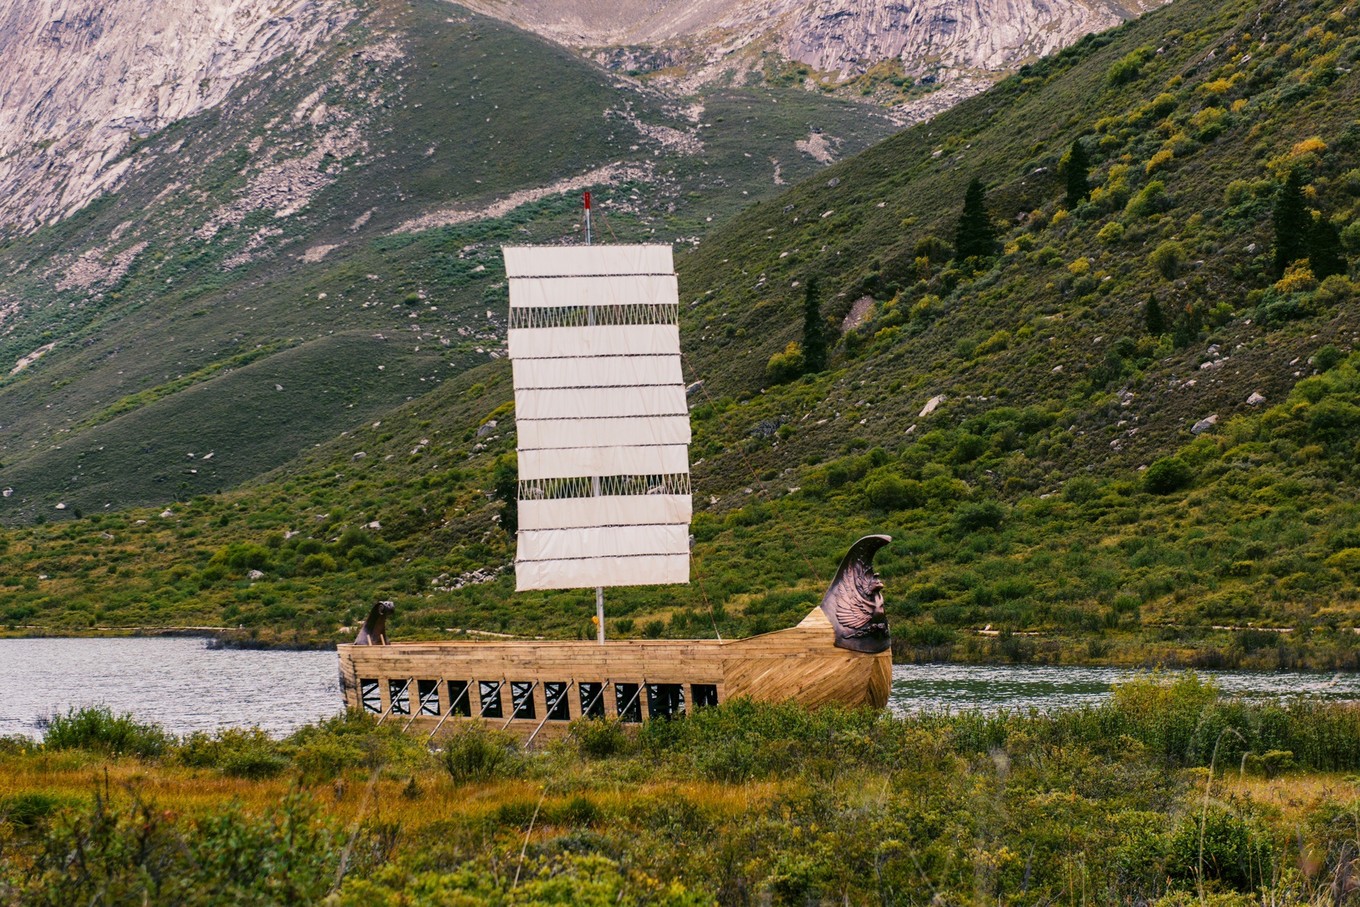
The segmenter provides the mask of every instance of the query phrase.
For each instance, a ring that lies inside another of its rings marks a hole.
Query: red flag
[[[585,191],[584,194],[584,207],[588,212],[591,208],[591,195],[589,191]]]

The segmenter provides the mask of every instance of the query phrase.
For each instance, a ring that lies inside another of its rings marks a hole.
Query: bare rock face
[[[70,214],[118,183],[132,165],[130,144],[171,122],[218,104],[239,80],[261,64],[284,52],[301,54],[352,17],[347,4],[297,0],[266,4],[247,0],[161,0],[150,4],[136,0],[0,0],[0,167],[0,236],[27,231]]]
[[[1061,49],[1088,33],[1103,30],[1159,4],[1160,0],[901,0],[551,0],[468,0],[467,5],[566,45],[592,52],[601,63],[629,68],[644,58],[687,71],[678,87],[692,87],[754,65],[760,51],[771,51],[842,79],[859,75],[883,60],[900,60],[905,74],[943,87],[941,103],[926,103],[924,113],[932,113],[984,88],[995,78],[1036,57]]]
[[[1086,34],[1110,27],[1122,20],[1110,5],[1070,0],[934,0],[910,3],[875,0],[814,0],[804,6],[784,38],[785,54],[818,70],[838,72],[845,76],[861,73],[878,61],[900,58],[908,75],[925,75],[936,67],[959,75],[972,71],[999,73],[1028,59],[1058,50]]]

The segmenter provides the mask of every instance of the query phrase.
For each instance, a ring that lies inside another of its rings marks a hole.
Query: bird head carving
[[[875,553],[892,540],[887,535],[868,535],[855,542],[842,560],[836,575],[822,598],[821,608],[835,630],[835,646],[873,655],[889,648],[890,638],[882,594],[883,584],[874,571],[872,564]]]

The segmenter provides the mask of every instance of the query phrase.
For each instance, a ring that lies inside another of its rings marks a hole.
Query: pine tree
[[[1089,160],[1080,139],[1074,139],[1064,164],[1064,172],[1066,183],[1066,204],[1069,209],[1075,208],[1088,198],[1091,188],[1088,181],[1089,167]]]
[[[516,461],[512,456],[502,455],[495,463],[493,474],[493,495],[501,501],[500,516],[500,525],[509,535],[513,536],[517,533],[518,515],[517,509],[518,499],[518,485]]]
[[[1166,331],[1165,317],[1155,295],[1150,294],[1144,307],[1144,320],[1147,333],[1154,336],[1159,336]]]
[[[1312,224],[1308,237],[1308,256],[1313,276],[1320,281],[1329,276],[1346,274],[1348,269],[1341,243],[1340,234],[1335,224],[1325,217],[1319,217]]]
[[[988,257],[994,254],[996,246],[995,230],[986,207],[983,185],[976,176],[970,183],[965,194],[963,210],[957,228],[955,240],[955,259],[961,261],[973,257]]]
[[[808,373],[820,372],[826,368],[827,344],[826,328],[820,305],[817,278],[813,277],[808,280],[805,290],[803,337],[804,367]]]
[[[1295,169],[1290,174],[1278,192],[1273,211],[1273,222],[1275,233],[1274,273],[1277,278],[1282,277],[1290,265],[1297,260],[1309,257],[1309,240],[1312,227],[1312,222],[1305,203],[1302,180],[1299,170]]]

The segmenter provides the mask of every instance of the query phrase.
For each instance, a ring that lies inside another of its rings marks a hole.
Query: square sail
[[[517,589],[581,588],[689,582],[688,528],[691,512],[688,455],[690,430],[679,356],[678,293],[671,248],[662,244],[616,246],[504,247],[511,304],[508,344],[513,369],[518,443],[520,524],[516,560]]]

